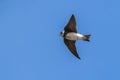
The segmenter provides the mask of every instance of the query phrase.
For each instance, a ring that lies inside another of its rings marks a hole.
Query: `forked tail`
[[[87,41],[89,42],[90,41],[90,37],[91,35],[90,34],[86,34],[85,36],[84,34],[84,39],[82,40]]]

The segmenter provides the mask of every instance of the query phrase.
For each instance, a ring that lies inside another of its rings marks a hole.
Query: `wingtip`
[[[78,56],[77,58],[81,60],[82,59]]]
[[[72,14],[72,17],[74,17],[74,14]]]

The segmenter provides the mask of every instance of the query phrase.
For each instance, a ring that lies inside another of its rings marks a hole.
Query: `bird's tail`
[[[89,42],[91,40],[89,39],[91,35],[90,34],[86,34],[85,36],[84,34],[84,39],[82,40],[87,41]]]

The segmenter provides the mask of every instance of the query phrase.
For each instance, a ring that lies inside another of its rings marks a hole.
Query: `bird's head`
[[[63,37],[64,33],[64,31],[62,31],[61,33],[60,31],[60,36]]]

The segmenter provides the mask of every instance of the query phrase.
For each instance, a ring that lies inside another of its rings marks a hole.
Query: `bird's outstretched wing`
[[[71,40],[64,39],[64,42],[68,48],[72,53],[73,55],[80,59],[80,58],[76,50],[75,41],[71,41]]]
[[[68,23],[65,27],[65,29],[64,27],[65,32],[73,32],[77,33],[76,24],[76,23],[74,15],[72,15]]]

